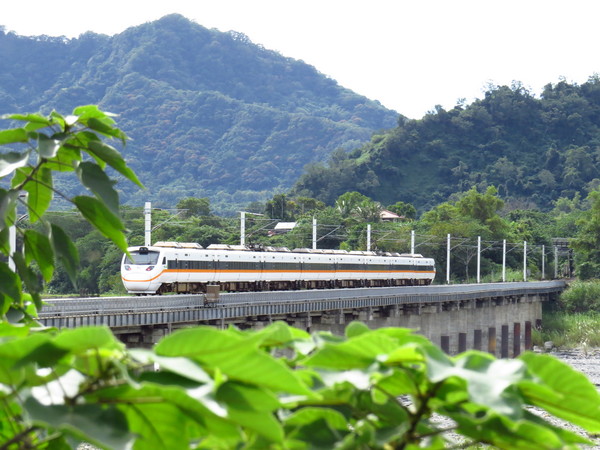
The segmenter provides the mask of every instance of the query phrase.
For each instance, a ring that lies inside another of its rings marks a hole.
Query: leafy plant
[[[561,309],[569,313],[592,312],[600,312],[600,281],[596,280],[591,281],[573,281],[569,286],[561,295],[559,301],[559,305]]]
[[[153,350],[126,350],[106,328],[90,327],[71,330],[35,332],[30,328],[13,329],[3,326],[4,339],[0,344],[1,381],[4,385],[1,436],[4,442],[22,446],[74,445],[82,439],[102,448],[240,448],[438,448],[459,437],[461,446],[479,442],[505,448],[558,448],[589,442],[583,436],[555,427],[527,408],[534,405],[596,434],[600,429],[600,397],[588,379],[549,355],[525,354],[515,360],[499,360],[482,352],[469,352],[450,358],[428,340],[405,329],[389,328],[370,330],[360,322],[348,325],[345,338],[321,332],[311,335],[279,321],[262,330],[246,331],[200,327],[181,330],[161,340]],[[431,419],[435,413],[451,419],[452,426]]]
[[[11,177],[9,189],[0,188],[0,252],[13,259],[16,269],[14,273],[7,262],[0,261],[0,275],[3,281],[0,287],[0,315],[5,318],[9,310],[22,314],[29,314],[26,307],[31,300],[38,310],[41,306],[42,283],[30,265],[35,262],[43,279],[47,282],[52,278],[57,261],[61,262],[71,280],[75,283],[78,260],[77,250],[62,228],[45,220],[44,216],[56,193],[73,204],[83,217],[124,252],[127,248],[123,225],[118,213],[119,198],[112,181],[104,171],[109,166],[124,177],[141,186],[140,181],[116,149],[101,139],[103,137],[120,140],[124,145],[127,136],[116,127],[114,119],[94,106],[83,106],[75,109],[72,115],[64,116],[54,112],[47,117],[37,114],[16,114],[3,116],[3,118],[23,123],[23,126],[0,131],[0,145],[11,145],[11,150],[0,155],[0,179]],[[20,202],[26,206],[30,222],[43,224],[42,231],[17,229],[22,235],[24,252],[15,252],[9,245],[9,229],[17,224],[16,209]],[[54,186],[54,172],[71,172],[76,174],[81,183],[94,196],[82,195],[68,198]]]

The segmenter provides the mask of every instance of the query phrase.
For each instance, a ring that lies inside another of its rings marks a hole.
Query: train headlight
[[[154,266],[151,266],[147,267],[146,271],[150,271],[154,269]]]
[[[131,267],[129,265],[125,265],[124,267],[126,271],[127,269],[127,271],[131,270]]]

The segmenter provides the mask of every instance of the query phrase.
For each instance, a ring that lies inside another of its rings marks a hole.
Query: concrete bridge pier
[[[359,310],[349,310],[325,311],[313,317],[308,323],[296,320],[292,325],[312,331],[329,331],[335,334],[343,334],[346,326],[353,320],[361,321],[371,328],[392,327],[401,327],[413,329],[425,336],[449,354],[453,355],[471,349],[475,349],[488,352],[498,357],[505,358],[517,356],[524,351],[532,348],[532,325],[541,323],[543,298],[539,295],[525,295],[523,296],[503,297],[484,299],[473,299],[457,302],[445,302],[433,304],[405,304],[376,308],[367,308]]]

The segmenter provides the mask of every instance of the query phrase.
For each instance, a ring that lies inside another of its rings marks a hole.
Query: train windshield
[[[126,255],[124,264],[135,265],[156,265],[158,261],[159,256],[159,252],[155,251],[130,251],[130,257]]]

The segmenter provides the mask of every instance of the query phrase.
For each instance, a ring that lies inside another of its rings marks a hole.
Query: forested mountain
[[[90,33],[71,39],[42,36],[31,38],[0,31],[0,113],[67,111],[78,105],[95,104],[118,115],[117,124],[133,139],[122,153],[149,190],[141,192],[123,184],[122,201],[135,205],[151,200],[162,207],[172,206],[185,196],[209,197],[213,204],[234,208],[254,200],[263,200],[292,186],[307,163],[325,161],[333,150],[357,148],[369,140],[374,131],[397,126],[398,114],[341,86],[309,65],[254,44],[243,34],[206,29],[178,15],[169,15],[160,20],[129,29],[112,37]]]
[[[386,205],[400,200],[412,203],[421,213],[446,200],[454,193],[468,190],[475,185],[482,193],[488,185],[494,185],[509,208],[535,207],[549,211],[553,201],[561,197],[571,198],[579,191],[582,197],[600,185],[600,77],[592,76],[585,84],[577,85],[564,81],[546,86],[538,99],[519,83],[508,86],[491,87],[484,98],[467,105],[458,105],[448,112],[440,107],[418,120],[405,121],[389,132],[373,136],[370,143],[348,154],[336,151],[328,165],[314,164],[292,189],[296,195],[312,196],[327,203],[333,202],[341,193],[356,190]]]

